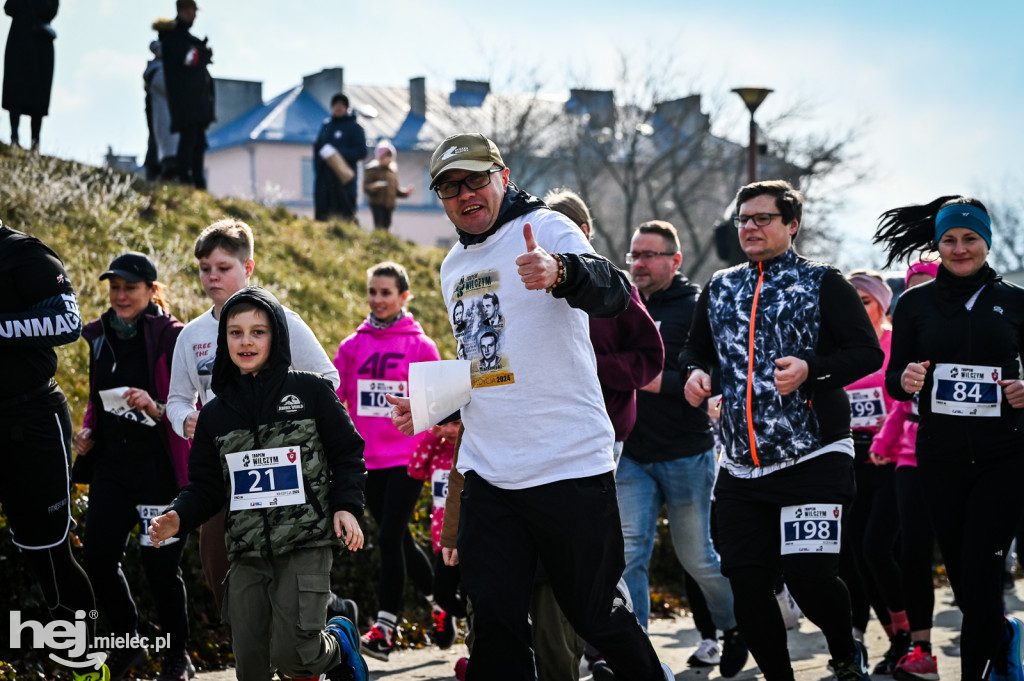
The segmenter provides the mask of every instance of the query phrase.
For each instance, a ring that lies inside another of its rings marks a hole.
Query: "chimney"
[[[332,96],[339,92],[343,92],[344,81],[343,74],[344,70],[340,67],[325,69],[315,74],[308,75],[303,77],[303,90],[314,98],[325,110],[330,111],[330,101]]]
[[[481,107],[483,103],[490,91],[490,85],[489,81],[481,81],[458,79],[455,82],[455,90],[449,96],[450,106]]]
[[[262,92],[262,82],[219,78],[214,78],[215,100],[215,122],[207,129],[209,134],[226,125],[252,110],[263,105]]]
[[[425,77],[416,77],[409,80],[410,113],[415,116],[425,119],[426,113],[426,102]]]

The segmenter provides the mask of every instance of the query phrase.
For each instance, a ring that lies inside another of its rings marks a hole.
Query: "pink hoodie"
[[[408,465],[412,453],[422,438],[422,434],[412,437],[405,436],[392,425],[390,418],[390,405],[383,399],[386,392],[408,396],[408,365],[414,362],[439,360],[440,356],[435,343],[427,335],[411,314],[407,314],[387,329],[376,329],[366,322],[362,323],[356,332],[341,342],[334,363],[340,374],[340,385],[337,391],[338,396],[346,405],[357,430],[366,442],[364,456],[368,470]]]

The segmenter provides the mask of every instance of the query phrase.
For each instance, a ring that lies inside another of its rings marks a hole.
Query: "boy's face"
[[[256,374],[268,361],[271,349],[272,331],[266,314],[259,310],[246,310],[233,315],[227,321],[226,333],[229,355],[233,363],[238,367],[242,374]]]
[[[252,259],[243,261],[220,247],[216,247],[206,256],[199,259],[200,278],[204,291],[214,302],[215,306],[218,311],[230,296],[248,285],[248,280],[252,273],[255,264]]]

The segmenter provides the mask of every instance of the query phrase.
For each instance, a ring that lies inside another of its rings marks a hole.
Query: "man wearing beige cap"
[[[471,402],[460,411],[464,426],[457,469],[465,476],[457,550],[444,549],[448,561],[461,564],[464,585],[473,605],[475,641],[466,676],[469,681],[536,678],[527,613],[535,566],[541,560],[559,604],[578,633],[601,650],[619,679],[661,681],[672,678],[616,586],[625,564],[613,473],[613,430],[606,412],[589,335],[588,316],[615,317],[627,307],[631,288],[624,274],[608,260],[594,253],[582,232],[570,220],[515,186],[495,144],[480,133],[449,136],[434,152],[430,166],[431,182],[460,238],[441,266],[441,286],[451,320],[458,305],[462,307],[462,324],[452,329],[472,368]],[[412,432],[407,399],[392,398],[395,425]],[[501,324],[487,324],[489,311],[484,301],[501,300]]]

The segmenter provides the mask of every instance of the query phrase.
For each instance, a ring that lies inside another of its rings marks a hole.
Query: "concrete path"
[[[367,658],[371,681],[449,681],[454,678],[454,666],[458,658],[467,654],[465,645],[457,644],[447,651],[431,648],[394,652],[386,663]],[[721,678],[716,669],[707,670],[691,669],[686,666],[686,660],[695,649],[700,639],[690,616],[653,620],[650,628],[651,638],[661,658],[674,670],[676,681]],[[952,592],[947,587],[936,589],[935,625],[933,632],[933,652],[938,657],[940,676],[943,681],[954,681],[959,678],[959,642],[961,614],[952,604]],[[829,656],[823,636],[815,626],[803,617],[798,629],[789,631],[789,644],[797,681],[820,681],[833,678],[826,667]],[[872,668],[888,647],[884,632],[873,618],[864,641],[868,647],[870,663]],[[1019,617],[1024,617],[1024,580],[1018,580],[1015,592],[1005,596],[1007,609]],[[200,673],[194,681],[232,681],[235,677],[232,669],[216,672]],[[742,673],[733,678],[739,681],[746,681],[762,678],[751,658]],[[580,681],[590,681],[591,677],[583,667]]]

